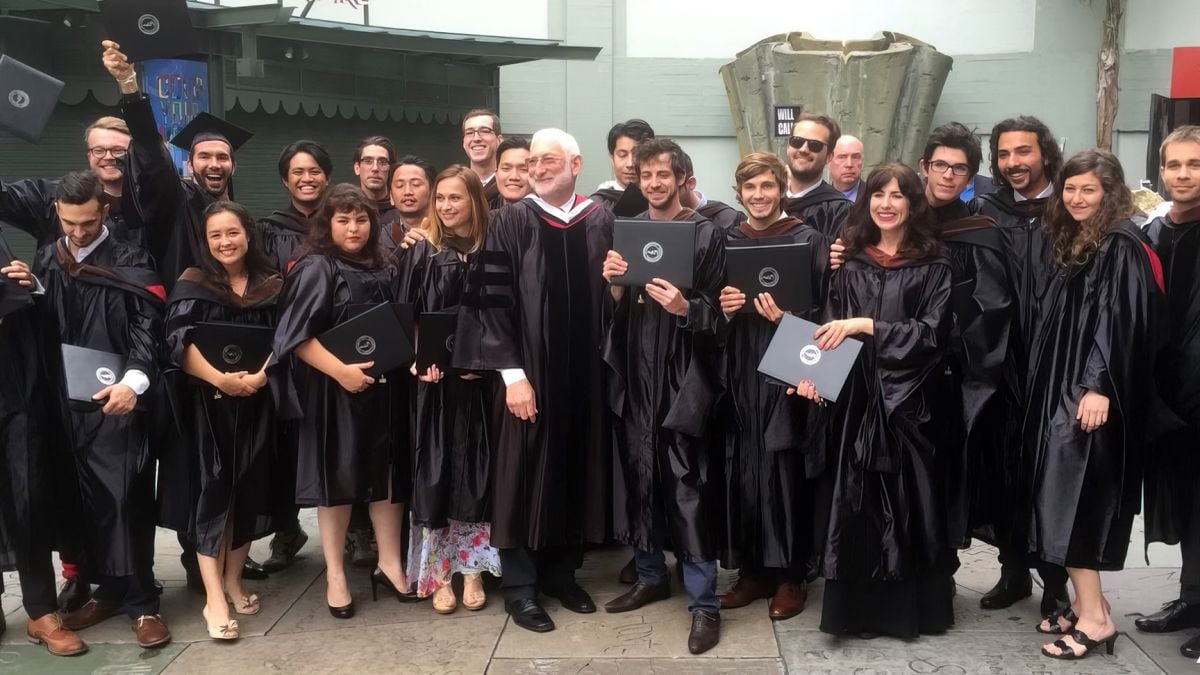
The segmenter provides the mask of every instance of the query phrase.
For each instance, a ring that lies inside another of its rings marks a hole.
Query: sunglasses
[[[827,144],[822,141],[796,136],[791,136],[788,141],[788,145],[793,148],[798,150],[803,149],[806,144],[811,152],[820,153],[825,149]]]

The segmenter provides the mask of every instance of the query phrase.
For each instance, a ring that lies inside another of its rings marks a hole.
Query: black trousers
[[[1010,548],[1004,547],[999,549],[998,559],[1003,567],[1035,568],[1046,587],[1058,586],[1065,584],[1070,580],[1065,567],[1040,560],[1031,560],[1031,556],[1021,551],[1015,551]]]
[[[92,595],[95,598],[118,603],[129,618],[136,619],[145,615],[159,614],[159,597],[154,586],[153,574],[148,570],[135,575],[119,577],[102,577],[97,588]]]
[[[1181,538],[1180,543],[1182,559],[1180,598],[1191,604],[1200,602],[1200,489],[1191,492],[1191,502],[1189,516],[1184,531],[1180,533]]]
[[[498,549],[502,571],[501,586],[506,602],[526,599],[537,599],[538,588],[552,588],[574,583],[574,573],[582,566],[583,551],[581,546],[569,546],[565,547],[552,547],[536,550],[525,548]]]
[[[58,610],[56,580],[52,562],[51,545],[41,533],[34,532],[31,543],[31,549],[18,556],[17,569],[22,596],[22,604],[28,616],[35,620]],[[2,579],[0,579],[0,594],[4,588]]]

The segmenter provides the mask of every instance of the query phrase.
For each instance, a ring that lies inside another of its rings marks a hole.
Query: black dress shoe
[[[1200,660],[1200,634],[1191,638],[1180,647],[1180,651],[1183,656],[1194,661]]]
[[[264,580],[269,578],[269,574],[264,567],[252,559],[247,557],[242,569],[241,578],[251,580]]]
[[[638,579],[635,559],[631,558],[627,564],[620,571],[618,578],[619,583],[626,585],[633,585]]]
[[[982,609],[1003,609],[1032,594],[1032,579],[1028,569],[1004,567],[999,580],[994,587],[982,596],[979,603]]]
[[[564,608],[576,613],[588,614],[596,612],[596,606],[589,594],[576,583],[572,583],[557,587],[543,588],[542,591],[545,595],[558,599]]]
[[[653,602],[668,599],[671,594],[669,580],[657,585],[649,585],[638,581],[630,590],[605,604],[605,610],[609,613],[617,613],[635,610]]]
[[[1160,611],[1135,619],[1135,625],[1138,630],[1151,633],[1162,633],[1173,632],[1181,629],[1200,626],[1200,605],[1191,604],[1181,599],[1177,599],[1163,605]]]
[[[692,623],[688,640],[688,649],[691,654],[701,654],[708,651],[719,643],[720,635],[720,613],[703,610],[695,610],[692,615]]]
[[[269,573],[273,573],[283,570],[292,564],[301,549],[307,542],[309,538],[305,531],[297,523],[292,527],[277,532],[270,543],[271,554],[261,567]]]
[[[1040,608],[1043,618],[1047,618],[1052,614],[1057,613],[1069,608],[1071,604],[1067,585],[1064,583],[1044,587],[1040,604]]]
[[[520,599],[505,602],[505,609],[517,625],[528,630],[536,632],[548,632],[555,629],[555,625],[551,618],[537,601],[532,599]]]
[[[66,613],[75,612],[90,600],[92,596],[90,584],[83,582],[78,576],[67,580],[57,598],[57,603],[61,612]]]

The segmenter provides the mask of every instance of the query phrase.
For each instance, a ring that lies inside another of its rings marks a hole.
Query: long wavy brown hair
[[[909,203],[909,217],[904,224],[905,231],[903,243],[897,253],[910,260],[917,260],[936,255],[942,250],[936,232],[933,214],[924,195],[924,187],[917,173],[911,168],[901,163],[895,162],[881,165],[871,171],[848,214],[841,236],[849,254],[879,243],[882,233],[871,217],[870,210],[871,195],[880,191],[893,179],[897,180],[898,187]]]
[[[1117,158],[1108,151],[1094,149],[1078,152],[1065,163],[1061,171],[1061,177],[1048,201],[1043,226],[1056,261],[1065,266],[1085,264],[1097,250],[1104,233],[1135,213],[1131,192],[1125,183],[1124,172]],[[1103,196],[1098,210],[1083,222],[1076,221],[1066,209],[1063,200],[1063,190],[1068,178],[1094,172],[1100,182]]]
[[[460,164],[454,164],[441,171],[436,177],[431,186],[431,192],[425,227],[428,240],[435,250],[439,252],[449,246],[462,253],[473,253],[483,246],[489,215],[489,210],[482,184],[476,173],[468,167]],[[437,211],[436,195],[438,186],[444,181],[456,178],[462,180],[465,185],[471,212],[469,217],[470,233],[467,238],[458,237],[446,227]]]

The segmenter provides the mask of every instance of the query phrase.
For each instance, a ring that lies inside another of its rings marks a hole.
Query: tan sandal
[[[231,619],[226,624],[218,625],[213,625],[208,621],[207,608],[202,608],[202,616],[204,619],[209,637],[215,640],[232,641],[240,638],[239,626],[237,620]]]
[[[255,594],[236,599],[227,594],[226,598],[233,606],[236,613],[242,615],[256,615],[261,611],[261,607],[259,597]]]
[[[463,598],[463,606],[467,609],[473,611],[481,610],[487,604],[487,597],[483,587],[481,576],[482,575],[478,573],[464,575]]]
[[[457,600],[451,586],[448,584],[438,588],[435,592],[432,599],[432,606],[435,611],[440,614],[449,614],[454,612],[457,608]]]

